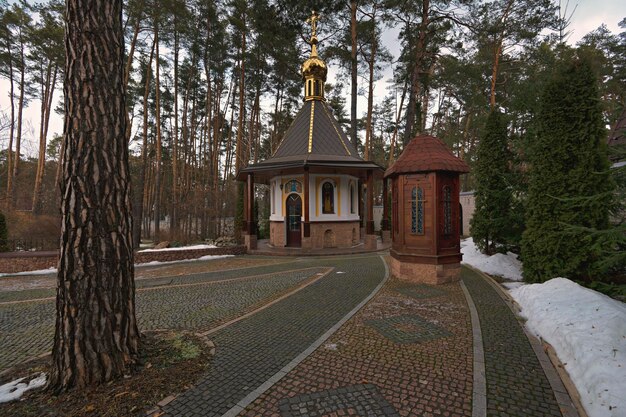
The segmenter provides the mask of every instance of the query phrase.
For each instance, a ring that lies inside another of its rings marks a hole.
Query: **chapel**
[[[309,58],[302,64],[301,71],[304,84],[304,103],[271,157],[259,163],[249,165],[238,172],[237,180],[247,182],[244,203],[245,227],[244,235],[246,246],[250,249],[256,248],[256,234],[253,216],[255,183],[268,184],[270,188],[270,247],[299,247],[303,249],[347,248],[362,244],[368,249],[376,249],[373,216],[373,181],[381,179],[385,169],[374,163],[362,159],[333,115],[324,95],[324,88],[328,71],[327,65],[318,54],[317,22],[320,17],[315,12],[309,20],[312,28],[312,34],[309,42],[311,49]]]

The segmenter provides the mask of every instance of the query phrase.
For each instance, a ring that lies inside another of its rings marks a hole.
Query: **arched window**
[[[350,182],[349,192],[350,192],[349,196],[350,200],[350,213],[353,214],[356,212],[356,199],[355,186],[353,182]]]
[[[327,181],[323,183],[322,188],[322,214],[334,214],[334,187],[332,183]]]
[[[315,81],[315,94],[316,96],[320,96],[321,94],[321,81]]]
[[[452,234],[452,214],[451,210],[452,208],[451,203],[452,205],[451,196],[451,186],[443,186],[443,209],[444,225],[443,232],[444,236],[448,236]]]
[[[312,80],[308,80],[308,90],[306,94],[307,95],[312,95]]]
[[[411,233],[420,235],[424,235],[424,193],[422,187],[413,187],[411,195]]]

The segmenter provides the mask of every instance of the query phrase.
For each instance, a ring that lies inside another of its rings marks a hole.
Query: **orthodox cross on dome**
[[[317,32],[317,24],[320,19],[321,16],[314,10],[313,9],[311,17],[309,17],[306,21],[306,23],[310,23],[311,25],[312,33],[311,40],[313,40],[313,38],[316,38]]]

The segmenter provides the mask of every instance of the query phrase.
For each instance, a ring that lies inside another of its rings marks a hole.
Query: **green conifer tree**
[[[608,225],[608,210],[612,201],[614,184],[609,174],[609,163],[606,155],[605,132],[596,79],[589,61],[583,58],[576,58],[560,64],[543,92],[538,119],[537,134],[529,148],[529,185],[526,212],[526,227],[522,241],[522,258],[524,265],[524,280],[531,282],[541,282],[560,276],[576,279],[590,279],[594,273],[593,264],[598,255],[585,228],[606,229]]]
[[[507,138],[507,124],[504,116],[497,110],[493,110],[487,120],[484,133],[477,150],[477,160],[473,170],[476,184],[475,189],[476,208],[470,224],[470,232],[477,247],[486,254],[492,254],[506,249],[511,229],[511,214],[512,190],[509,181],[509,164],[511,157],[508,147]]]

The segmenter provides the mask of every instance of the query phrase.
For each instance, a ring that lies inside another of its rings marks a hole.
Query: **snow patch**
[[[509,291],[520,287],[527,284],[521,282],[516,281],[514,282],[502,282],[501,285],[505,287]]]
[[[13,276],[21,276],[28,275],[26,276],[35,275],[40,275],[55,274],[59,271],[54,267],[50,267],[49,269],[37,270],[21,272],[11,273],[0,273],[0,277]]]
[[[173,251],[190,250],[211,249],[216,248],[218,247],[214,245],[202,244],[198,244],[200,245],[195,245],[178,247],[174,247],[159,249],[144,249],[137,252],[150,252]]]
[[[181,263],[189,262],[204,261],[224,258],[233,257],[236,255],[207,255],[198,258],[192,259],[188,259],[172,261],[151,261],[151,262],[135,264],[135,266],[140,267],[160,265],[174,264]]]
[[[576,387],[589,417],[617,417],[626,415],[626,335],[626,304],[579,285],[565,278],[555,278],[542,284],[525,285],[509,292],[522,308],[522,315],[527,318],[528,329],[552,345]]]
[[[518,281],[522,281],[522,263],[517,259],[517,255],[511,252],[504,254],[497,254],[490,256],[481,253],[475,245],[472,238],[468,238],[461,241],[461,251],[463,255],[463,263],[467,264],[488,274],[502,277],[509,280]]]
[[[26,391],[42,387],[46,384],[47,379],[46,374],[42,373],[38,376],[27,383],[21,382],[26,379],[26,377],[18,379],[0,386],[0,403],[8,402],[19,399]]]
[[[236,255],[207,255],[197,258],[172,261],[153,261],[145,263],[136,263],[135,266],[140,267],[147,266],[162,265],[179,263],[199,261],[204,261],[217,259],[231,257]],[[39,270],[29,271],[14,273],[0,273],[0,278],[5,277],[23,276],[40,275],[54,274],[59,273],[57,269],[53,267],[45,270]]]

